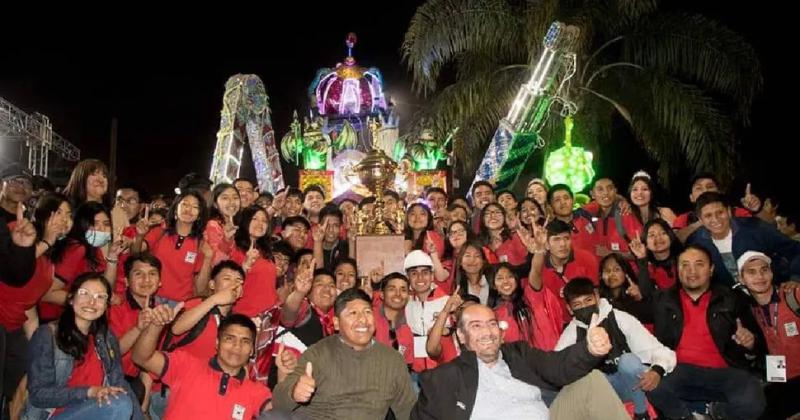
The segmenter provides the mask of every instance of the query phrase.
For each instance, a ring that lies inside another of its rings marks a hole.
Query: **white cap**
[[[756,259],[762,260],[768,264],[771,264],[771,260],[768,256],[763,253],[756,251],[747,251],[742,254],[739,258],[737,262],[738,270],[741,274],[745,264],[750,261]]]
[[[433,267],[433,262],[430,256],[424,252],[420,250],[412,250],[406,257],[404,261],[404,270],[407,271],[411,268],[416,267],[424,266],[425,267]]]

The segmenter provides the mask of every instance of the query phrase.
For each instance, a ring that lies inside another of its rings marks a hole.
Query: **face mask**
[[[101,247],[107,244],[111,241],[111,236],[110,232],[105,232],[93,230],[89,230],[85,233],[85,237],[87,241],[91,246],[96,248]]]
[[[593,314],[599,314],[599,309],[598,305],[592,305],[582,308],[573,310],[574,317],[588,326],[591,320]]]

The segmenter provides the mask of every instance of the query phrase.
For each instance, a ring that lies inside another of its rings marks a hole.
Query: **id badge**
[[[244,418],[245,411],[245,407],[239,404],[234,404],[232,415],[232,419],[237,420],[243,420]]]
[[[611,250],[614,251],[620,251],[620,247],[619,243],[611,243]]]
[[[428,354],[426,348],[427,336],[414,336],[414,358],[424,358],[428,357]]]
[[[784,324],[784,326],[785,332],[787,337],[793,337],[799,335],[800,333],[797,326],[796,322],[792,321],[793,322],[788,322]]]
[[[768,382],[787,382],[787,376],[786,357],[783,355],[766,355],[766,362],[767,369],[766,373],[767,377],[766,378]]]

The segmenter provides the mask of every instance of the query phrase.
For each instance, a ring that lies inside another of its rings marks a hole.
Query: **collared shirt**
[[[264,386],[246,377],[245,368],[241,368],[237,375],[232,376],[222,371],[215,356],[207,363],[183,350],[166,353],[162,381],[170,386],[169,402],[164,416],[165,420],[229,419],[248,420],[257,418],[263,406],[271,397],[271,392]]]
[[[471,416],[471,420],[493,420],[498,418],[517,419],[537,419],[546,420],[549,416],[549,412],[541,397],[541,390],[536,386],[528,384],[513,377],[507,364],[504,360],[501,352],[495,365],[491,367],[479,359],[477,360],[479,377],[475,402]]]

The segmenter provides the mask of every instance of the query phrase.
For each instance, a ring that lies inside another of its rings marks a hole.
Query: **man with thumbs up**
[[[375,324],[371,297],[360,289],[350,288],[339,294],[334,304],[334,326],[339,333],[325,338],[308,348],[302,355],[294,371],[274,388],[276,416],[282,415],[294,418],[311,419],[324,418],[329,419],[368,420],[385,418],[390,408],[396,419],[407,419],[415,399],[406,365],[399,352],[374,340]]]
[[[654,292],[655,335],[661,343],[675,350],[678,364],[671,374],[665,376],[657,388],[648,393],[648,398],[667,418],[676,419],[702,418],[703,413],[693,413],[687,401],[708,403],[708,413],[715,417],[722,414],[725,419],[757,419],[765,408],[765,399],[759,380],[751,371],[753,361],[762,359],[767,346],[743,294],[717,283],[712,284],[711,278],[715,268],[709,251],[699,245],[690,245],[678,256],[678,274],[680,285],[675,288]],[[648,284],[639,284],[644,290],[652,287]],[[704,411],[695,407],[693,411]]]

